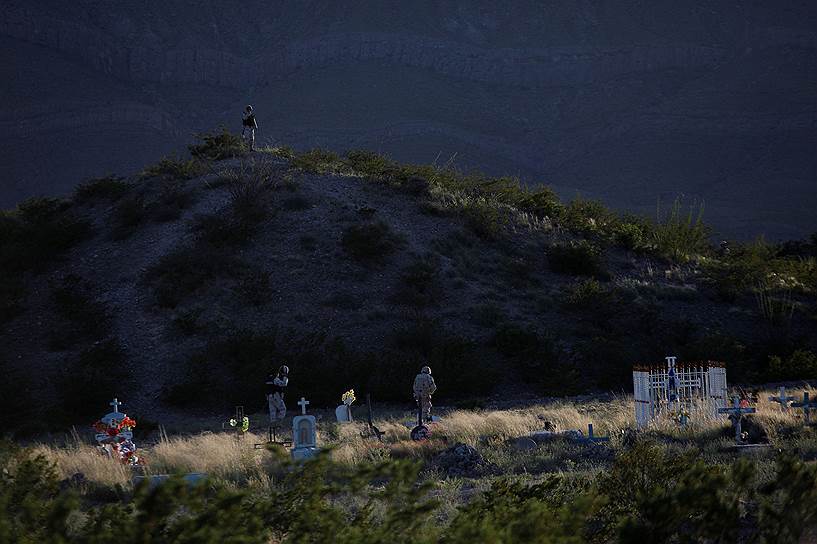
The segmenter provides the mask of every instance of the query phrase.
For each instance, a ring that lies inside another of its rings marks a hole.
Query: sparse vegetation
[[[207,172],[207,168],[204,163],[194,158],[187,160],[172,156],[162,158],[159,162],[144,169],[140,176],[144,179],[151,178],[161,178],[167,180],[189,180],[201,176]]]
[[[397,250],[402,245],[402,237],[393,233],[388,224],[382,221],[352,225],[344,230],[341,240],[344,250],[351,256],[359,261],[369,262],[381,260]]]
[[[76,202],[83,203],[98,199],[110,201],[116,201],[128,192],[130,185],[121,177],[113,175],[109,175],[104,177],[91,179],[77,186],[74,192],[74,198]]]
[[[564,244],[551,246],[547,251],[548,260],[551,270],[560,274],[590,276],[604,279],[607,275],[603,263],[601,249],[585,239]]]
[[[683,214],[681,200],[675,200],[672,207],[665,217],[661,216],[660,206],[657,212],[657,221],[653,234],[657,252],[662,255],[676,262],[685,262],[704,254],[710,249],[709,241],[710,229],[703,223],[702,219],[704,208],[702,204],[697,207],[691,205],[687,214]]]
[[[188,146],[190,153],[194,158],[206,160],[220,160],[238,157],[243,157],[247,155],[248,151],[244,142],[240,136],[229,132],[226,128],[222,127],[220,130],[212,133],[197,134],[196,139],[201,143],[193,144]]]
[[[136,534],[158,540],[196,535],[197,541],[290,542],[329,542],[340,538],[358,542],[589,542],[782,542],[808,541],[817,529],[817,466],[794,456],[786,444],[796,443],[800,456],[817,455],[817,440],[791,415],[763,400],[752,419],[767,430],[773,447],[742,459],[724,448],[730,441],[726,420],[699,421],[682,431],[668,419],[643,432],[618,432],[632,424],[631,404],[620,399],[610,403],[581,404],[560,403],[515,410],[450,410],[436,426],[431,440],[418,444],[406,440],[405,411],[375,418],[375,423],[385,434],[383,443],[360,437],[360,424],[341,426],[319,422],[320,443],[333,446],[329,452],[303,465],[292,464],[276,451],[252,448],[262,438],[251,432],[241,441],[224,432],[166,438],[141,448],[151,470],[162,473],[205,472],[211,477],[206,485],[189,486],[180,479],[132,490],[128,470],[79,441],[64,447],[45,445],[23,450],[5,442],[0,449],[0,527],[16,541],[101,537]],[[581,429],[595,421],[597,434],[610,436],[610,442],[592,445],[556,439],[522,452],[505,441],[548,426],[558,429]],[[450,476],[440,464],[441,452],[458,443],[472,445],[496,470],[481,476]]]

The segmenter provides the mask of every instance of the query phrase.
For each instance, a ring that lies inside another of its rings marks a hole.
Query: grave
[[[733,397],[733,403],[731,407],[718,409],[718,413],[723,414],[728,414],[735,430],[735,439],[737,443],[742,443],[742,431],[741,424],[744,414],[752,414],[756,412],[756,409],[752,407],[742,407],[739,397],[737,395]]]
[[[795,397],[786,395],[786,389],[783,385],[779,389],[777,396],[772,396],[768,397],[769,401],[775,402],[781,404],[781,412],[787,412],[789,407],[789,402],[797,399]]]
[[[115,397],[110,404],[113,408],[113,411],[105,415],[92,425],[96,432],[95,438],[100,447],[109,457],[118,459],[124,464],[135,466],[140,462],[136,452],[136,446],[133,440],[132,428],[136,426],[136,421],[130,418],[124,413],[120,412],[118,407],[123,404]]]
[[[336,418],[338,423],[346,424],[347,423],[352,423],[353,420],[351,410],[351,405],[356,399],[354,394],[354,390],[349,390],[341,396],[342,404],[337,407],[335,411]]]
[[[371,399],[369,394],[366,395],[367,407],[367,412],[368,432],[365,431],[361,432],[361,437],[366,438],[375,437],[381,442],[383,441],[382,437],[385,433],[377,428],[373,423],[371,403]]]
[[[810,418],[810,414],[811,410],[817,409],[817,400],[810,400],[809,392],[805,391],[803,393],[803,400],[800,402],[794,402],[790,405],[795,408],[799,408],[803,410],[804,414],[804,421],[807,426],[811,424]]]
[[[291,450],[292,459],[298,461],[307,459],[313,457],[320,451],[316,444],[316,420],[314,416],[306,414],[306,408],[309,403],[303,396],[298,403],[302,410],[302,414],[293,418],[293,447]]]
[[[721,363],[716,362],[676,364],[677,357],[667,356],[665,365],[635,366],[633,372],[635,411],[636,423],[639,428],[647,425],[654,419],[661,416],[674,417],[685,425],[690,417],[717,417],[718,410],[726,407],[726,395],[727,387],[725,366]]]

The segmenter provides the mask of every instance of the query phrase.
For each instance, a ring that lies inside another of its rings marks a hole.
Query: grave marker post
[[[741,422],[744,414],[756,413],[756,409],[752,407],[741,407],[739,398],[736,394],[733,398],[733,405],[730,407],[717,409],[719,414],[729,414],[729,418],[732,420],[735,431],[736,442],[741,442],[741,435],[742,431]]]

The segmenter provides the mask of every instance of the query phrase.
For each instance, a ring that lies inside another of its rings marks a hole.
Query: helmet
[[[253,109],[252,105],[247,105],[245,109],[247,110],[245,111],[252,111]]]
[[[425,366],[421,368],[421,373],[426,374],[431,374],[431,370],[429,366]]]
[[[282,365],[279,369],[279,373],[285,375],[289,374],[289,370],[288,366],[284,365]]]

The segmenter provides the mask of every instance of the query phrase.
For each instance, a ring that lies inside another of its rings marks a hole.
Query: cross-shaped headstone
[[[593,423],[589,423],[588,426],[588,438],[587,436],[588,441],[592,442],[603,441],[609,441],[609,437],[599,437],[594,435]]]
[[[729,414],[736,432],[736,442],[741,442],[741,421],[744,414],[756,413],[756,409],[751,407],[741,407],[739,398],[737,395],[733,397],[733,405],[730,407],[717,409],[719,414]]]
[[[768,397],[769,401],[776,402],[781,405],[781,410],[784,412],[788,411],[789,404],[788,406],[789,401],[797,400],[792,396],[786,396],[786,388],[781,385],[777,396],[772,396]]]
[[[306,406],[310,404],[310,401],[304,400],[306,399],[302,396],[300,400],[297,404],[301,407],[302,411],[302,415],[306,415]]]
[[[113,412],[116,413],[120,413],[118,409],[119,406],[124,403],[119,402],[117,398],[114,398],[110,405],[113,406]]]
[[[793,402],[790,406],[797,408],[802,408],[804,415],[804,420],[806,424],[810,424],[810,411],[813,409],[817,409],[817,400],[810,400],[809,393],[807,392],[803,392],[803,402]]]

